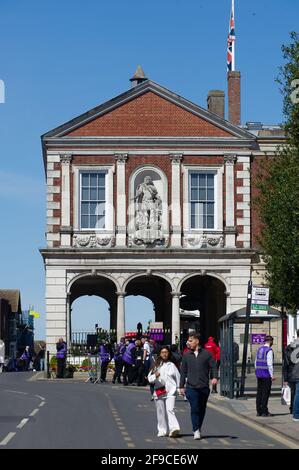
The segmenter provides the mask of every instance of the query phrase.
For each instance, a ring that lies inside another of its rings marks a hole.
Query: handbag
[[[156,379],[154,386],[154,390],[158,398],[166,395],[167,393],[165,386],[161,381],[157,380]]]
[[[289,386],[288,385],[284,385],[282,388],[281,397],[281,404],[283,405],[290,406],[291,402],[291,390]]]

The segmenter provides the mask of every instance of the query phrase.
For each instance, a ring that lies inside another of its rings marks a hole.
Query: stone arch
[[[175,287],[171,279],[166,275],[162,273],[153,273],[147,274],[147,272],[143,272],[143,273],[132,274],[130,277],[125,280],[121,288],[125,293],[126,289],[126,288],[130,281],[131,282],[133,280],[139,278],[137,277],[141,277],[148,276],[149,278],[152,277],[159,277],[163,279],[167,282],[168,282],[170,286],[172,291],[176,290],[175,289]]]
[[[219,338],[219,331],[218,322],[219,318],[226,314],[227,310],[227,283],[218,275],[213,275],[209,273],[205,275],[194,273],[184,277],[184,278],[180,284],[180,291],[181,295],[180,300],[180,307],[187,312],[197,310],[200,312],[200,316],[198,320],[198,327],[201,333],[202,338],[202,342],[206,342],[209,336]],[[183,329],[183,336],[186,335],[187,325]]]
[[[70,294],[72,285],[78,280],[80,279],[87,278],[93,278],[104,277],[112,281],[115,285],[115,287],[116,291],[120,290],[120,287],[118,281],[112,276],[108,274],[104,273],[96,273],[94,276],[90,271],[88,272],[80,273],[76,275],[68,282],[67,287],[67,294]]]
[[[124,285],[126,294],[126,296],[139,296],[147,298],[152,302],[153,308],[153,315],[151,318],[156,322],[163,323],[163,327],[166,331],[164,340],[169,343],[171,338],[172,318],[172,298],[173,286],[171,280],[164,275],[153,274],[149,276],[144,273],[135,274],[128,279]]]
[[[224,284],[224,285],[226,289],[226,294],[229,295],[230,293],[230,288],[228,283],[226,279],[219,274],[218,273],[210,272],[203,274],[200,272],[198,273],[194,272],[186,275],[180,280],[177,289],[179,291],[181,291],[181,288],[183,284],[186,280],[195,276],[208,276],[213,277],[217,279]]]

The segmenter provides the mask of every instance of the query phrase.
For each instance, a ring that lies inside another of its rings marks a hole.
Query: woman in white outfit
[[[156,360],[153,364],[148,375],[148,380],[150,384],[154,384],[155,389],[154,396],[157,414],[158,428],[158,437],[167,436],[167,431],[169,427],[169,437],[177,437],[180,431],[180,427],[175,414],[175,401],[180,380],[180,374],[175,364],[170,351],[168,347],[163,346]]]

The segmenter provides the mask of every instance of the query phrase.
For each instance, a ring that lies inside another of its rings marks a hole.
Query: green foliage
[[[270,289],[272,303],[293,310],[299,307],[299,186],[299,162],[298,153],[290,149],[283,149],[274,157],[268,157],[263,165],[257,179],[257,183],[260,193],[256,200],[260,217],[263,227],[259,241],[268,272],[267,277]]]
[[[83,370],[87,370],[88,368],[92,366],[92,363],[90,359],[87,358],[83,360],[81,366],[81,367]]]
[[[50,366],[53,367],[55,366],[56,368],[57,364],[57,360],[56,356],[52,356],[51,360],[50,361]]]
[[[282,48],[283,56],[286,62],[280,69],[280,74],[277,80],[281,87],[281,91],[284,98],[283,110],[286,121],[285,122],[284,127],[289,140],[289,143],[299,149],[299,103],[294,101],[295,97],[294,90],[295,92],[295,85],[294,81],[299,80],[299,36],[296,32],[292,32],[290,36],[291,38],[291,43],[287,45],[283,45]],[[297,93],[297,98],[299,97],[299,93]]]
[[[267,278],[270,288],[271,301],[274,305],[283,306],[287,309],[293,311],[299,308],[299,103],[295,103],[291,96],[294,89],[292,84],[294,79],[299,79],[299,35],[291,32],[291,44],[282,47],[283,55],[286,62],[280,69],[280,75],[277,81],[280,83],[284,99],[284,113],[286,120],[284,126],[288,143],[283,147],[279,148],[275,156],[267,157],[260,167],[260,171],[255,182],[259,190],[259,194],[254,203],[257,210],[263,227],[259,240],[267,270]]]

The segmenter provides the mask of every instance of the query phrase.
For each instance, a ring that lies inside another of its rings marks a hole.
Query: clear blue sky
[[[153,0],[149,2],[132,0],[112,0],[108,1],[90,0],[0,0],[0,77],[6,84],[6,104],[0,104],[0,224],[0,288],[20,288],[23,308],[31,304],[42,313],[42,318],[36,321],[36,337],[44,337],[44,275],[43,262],[37,248],[45,246],[45,186],[40,141],[40,135],[79,114],[127,90],[130,86],[129,79],[135,71],[137,64],[141,64],[147,77],[205,107],[208,89],[226,89],[226,44],[231,0]],[[236,0],[236,67],[242,74],[242,122],[257,121],[273,124],[282,122],[282,101],[275,79],[282,61],[281,44],[289,42],[289,32],[298,29],[299,5],[298,0]],[[77,328],[89,329],[98,321],[96,304],[92,300],[86,308],[90,313],[85,316],[77,314],[80,301],[74,308]],[[142,303],[130,300],[127,327],[135,327]],[[152,316],[148,301],[143,322]]]

